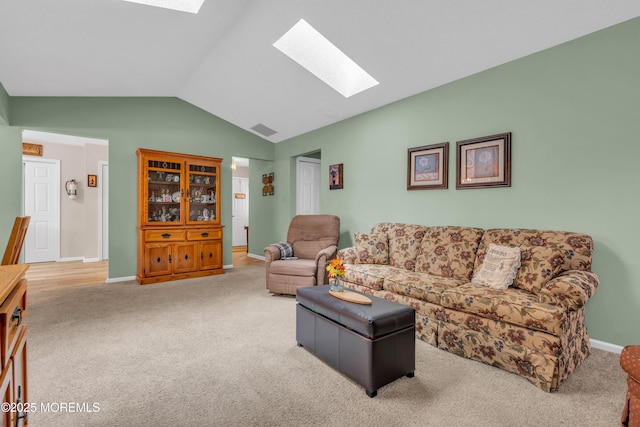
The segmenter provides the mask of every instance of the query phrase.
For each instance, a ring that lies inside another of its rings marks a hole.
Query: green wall
[[[0,161],[0,197],[2,201],[2,206],[0,210],[0,253],[3,253],[10,235],[13,225],[16,216],[22,215],[22,161],[21,130],[0,124],[0,146],[1,150]]]
[[[10,98],[6,91],[0,82],[0,126],[9,124],[9,102]]]
[[[232,156],[270,160],[273,156],[273,144],[176,98],[64,98],[12,97],[11,102],[11,129],[29,129],[105,139],[109,141],[110,190],[109,199],[110,228],[109,233],[109,278],[115,278],[132,276],[136,274],[137,172],[136,148],[146,148],[223,158],[222,191],[220,198],[230,201],[232,177],[230,168]],[[226,229],[224,236],[224,264],[231,264],[231,202],[222,205],[222,222]],[[21,178],[19,154],[6,169],[0,168],[0,182],[20,182]],[[2,141],[3,147],[8,144],[20,151],[18,141]],[[271,221],[270,215],[263,215],[263,221]],[[254,197],[259,195],[254,191]]]
[[[322,150],[322,211],[341,216],[341,247],[352,245],[354,232],[368,230],[377,222],[388,221],[434,225],[461,225],[481,227],[517,227],[576,231],[590,234],[596,243],[592,269],[601,277],[600,289],[587,305],[587,324],[591,338],[619,345],[640,343],[640,330],[637,326],[640,309],[640,251],[638,241],[640,176],[637,165],[640,154],[640,120],[638,107],[640,103],[640,18],[458,81],[278,144],[274,163],[276,176],[286,176],[291,173],[293,157],[309,151]],[[512,131],[512,186],[508,188],[455,190],[456,141],[495,134]],[[445,190],[406,191],[407,148],[449,141],[449,188]],[[285,235],[291,206],[295,200],[276,199],[274,237]],[[328,165],[344,163],[344,189],[329,191]]]

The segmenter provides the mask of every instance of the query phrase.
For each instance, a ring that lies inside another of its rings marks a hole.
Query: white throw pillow
[[[482,265],[475,275],[472,277],[471,282],[484,285],[496,289],[505,289],[509,287],[515,278],[521,262],[519,247],[509,247],[490,244],[485,254]]]

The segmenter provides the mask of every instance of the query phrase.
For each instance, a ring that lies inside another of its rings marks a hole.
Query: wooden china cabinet
[[[223,230],[220,218],[220,180],[222,159],[143,149],[137,149],[138,159],[138,246],[137,283],[144,284],[224,273],[222,261],[222,242]]]

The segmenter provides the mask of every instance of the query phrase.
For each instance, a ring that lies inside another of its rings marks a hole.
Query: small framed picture
[[[456,189],[501,187],[511,187],[511,132],[456,142],[457,154],[457,164]]]
[[[428,189],[444,189],[448,188],[448,160],[449,142],[435,144],[408,149],[407,184],[407,190]]]
[[[88,187],[97,187],[97,175],[88,175]]]
[[[330,183],[329,190],[339,189],[343,189],[343,164],[329,165],[329,177]]]

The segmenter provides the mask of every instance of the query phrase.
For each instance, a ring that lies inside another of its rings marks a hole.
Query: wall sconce
[[[232,159],[231,165],[231,169],[232,171],[236,171],[236,167],[237,167],[235,159]]]
[[[77,195],[77,184],[76,180],[73,179],[66,182],[65,185],[66,192],[69,198],[69,199],[73,200],[76,199]]]

